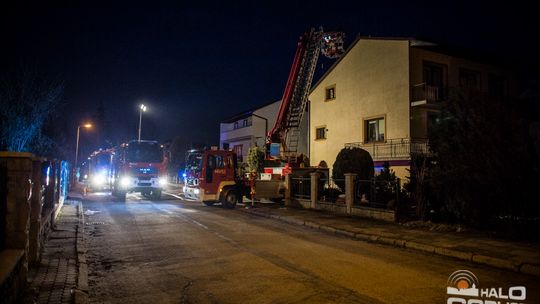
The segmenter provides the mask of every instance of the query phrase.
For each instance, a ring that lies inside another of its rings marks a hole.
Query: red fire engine
[[[156,141],[140,140],[141,141],[134,140],[114,148],[111,185],[112,194],[124,200],[127,193],[138,192],[153,199],[159,199],[161,195],[162,190],[167,183],[166,173],[168,157],[164,151],[163,146]]]

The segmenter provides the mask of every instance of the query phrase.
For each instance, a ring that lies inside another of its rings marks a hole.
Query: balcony
[[[369,152],[374,161],[397,160],[410,159],[411,154],[428,154],[430,153],[427,139],[420,139],[401,138],[397,139],[391,139],[384,142],[360,143],[361,142],[351,143],[346,143],[345,148],[354,147],[361,148]]]
[[[416,106],[428,104],[433,104],[441,101],[446,99],[446,89],[443,87],[431,86],[424,83],[420,83],[422,84],[413,85],[412,88],[411,102],[411,106]]]
[[[223,141],[231,141],[238,140],[251,139],[254,135],[254,130],[253,126],[248,126],[235,129],[223,130],[222,131],[220,135],[220,140]]]

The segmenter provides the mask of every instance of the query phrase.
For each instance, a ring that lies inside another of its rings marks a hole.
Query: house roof
[[[421,49],[447,55],[472,61],[483,64],[487,64],[502,67],[506,66],[499,59],[465,49],[443,45],[412,37],[380,37],[364,36],[358,35],[345,52],[317,81],[311,88],[311,93],[341,61],[356,45],[361,40],[408,40],[410,43],[410,47]]]
[[[277,102],[281,102],[281,100],[277,100],[279,101],[274,101],[263,104],[256,107],[251,108],[239,113],[233,115],[221,121],[221,123],[230,123],[249,117],[256,111],[260,109],[275,103]]]
[[[311,93],[329,73],[331,73],[334,68],[340,63],[343,58],[347,56],[349,52],[353,49],[360,40],[394,40],[409,41],[411,46],[436,46],[436,44],[428,41],[421,40],[411,37],[377,37],[357,35],[356,38],[346,50],[344,54],[337,59],[334,63],[318,80],[311,88]]]

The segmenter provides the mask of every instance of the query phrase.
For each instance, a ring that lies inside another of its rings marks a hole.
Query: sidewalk
[[[355,217],[340,216],[318,211],[283,207],[274,205],[259,205],[255,208],[246,209],[237,208],[241,211],[256,215],[279,220],[294,225],[300,225],[360,240],[420,251],[459,259],[537,276],[540,276],[540,244],[532,244],[508,241],[499,239],[490,238],[479,233],[466,232],[458,233],[446,233],[410,228],[397,224]]]
[[[79,231],[82,222],[78,212],[80,201],[71,199],[65,201],[57,220],[56,226],[53,229],[44,245],[40,264],[30,269],[28,276],[28,285],[25,291],[23,303],[84,303],[85,296],[81,297],[81,291],[78,290],[78,286],[82,282],[79,269],[79,256],[77,250],[77,241],[78,235],[82,235]]]

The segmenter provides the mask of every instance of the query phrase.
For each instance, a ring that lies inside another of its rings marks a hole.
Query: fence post
[[[29,264],[37,264],[40,260],[40,253],[41,235],[40,231],[41,225],[42,201],[42,172],[41,168],[42,164],[42,159],[38,158],[34,158],[32,165],[32,178],[33,184],[31,202],[30,223],[29,246]]]
[[[311,181],[311,196],[310,194],[311,200],[311,209],[315,209],[317,208],[319,189],[319,184],[320,174],[317,172],[312,172],[314,173],[310,173]]]
[[[292,179],[291,174],[287,174],[286,176],[285,174],[285,191],[284,196],[285,206],[289,206],[291,205],[291,201],[292,183]]]
[[[344,174],[345,178],[345,194],[346,210],[349,215],[352,213],[352,206],[354,202],[355,186],[355,180],[357,176],[357,174],[353,173],[346,173]]]
[[[401,215],[402,209],[400,203],[400,197],[401,185],[401,181],[398,177],[395,185],[396,189],[396,194],[395,213],[395,221],[398,222],[399,222]]]

